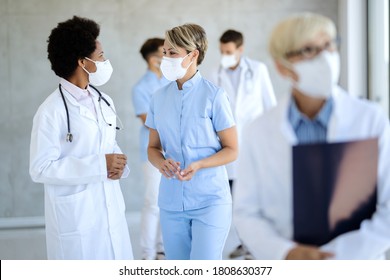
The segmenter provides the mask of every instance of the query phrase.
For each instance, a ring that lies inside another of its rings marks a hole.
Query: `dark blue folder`
[[[358,229],[363,220],[370,219],[376,208],[377,194],[378,139],[363,140],[346,142],[297,145],[293,147],[293,216],[294,240],[300,243],[320,246],[328,242],[337,236],[346,232]]]

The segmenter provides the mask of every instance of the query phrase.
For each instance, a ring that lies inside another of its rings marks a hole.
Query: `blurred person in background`
[[[233,197],[234,212],[237,231],[253,256],[258,259],[383,259],[390,246],[390,136],[389,121],[378,106],[366,100],[358,99],[348,94],[337,85],[340,71],[340,60],[337,48],[336,31],[335,24],[328,18],[314,13],[306,13],[291,16],[278,23],[272,33],[269,44],[269,48],[279,74],[291,81],[291,92],[282,99],[276,107],[257,119],[247,127],[244,133],[238,171],[237,185]],[[378,138],[377,201],[372,216],[362,221],[356,229],[342,233],[320,246],[296,242],[293,237],[295,220],[301,218],[294,216],[292,148],[297,145],[315,143],[333,143],[343,141],[352,141],[372,138]]]
[[[242,33],[235,30],[229,29],[222,34],[219,41],[220,45],[221,60],[219,68],[215,71],[211,77],[211,81],[225,90],[228,94],[232,111],[236,122],[239,144],[240,145],[242,141],[242,132],[245,126],[258,117],[265,111],[276,105],[276,100],[273,88],[267,67],[264,63],[249,58],[243,55],[244,51],[244,38]],[[231,258],[236,258],[244,256],[245,259],[253,259],[245,246],[241,243],[229,256]],[[227,164],[229,184],[232,191],[236,177],[237,161]]]
[[[132,90],[132,99],[135,113],[141,122],[139,144],[140,142],[140,157],[142,164],[142,168],[145,186],[144,199],[141,218],[141,238],[140,242],[142,250],[142,259],[147,260],[164,259],[164,250],[162,240],[159,217],[158,198],[158,191],[161,175],[159,171],[147,160],[147,149],[149,138],[149,130],[145,125],[147,114],[152,96],[156,90],[170,82],[164,78],[160,69],[161,60],[163,56],[163,49],[164,39],[160,38],[150,38],[145,41],[141,47],[140,52],[147,65],[147,71],[134,86]]]

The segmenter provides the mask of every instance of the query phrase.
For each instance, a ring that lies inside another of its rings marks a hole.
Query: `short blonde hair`
[[[175,27],[170,30],[166,31],[165,38],[169,44],[175,49],[179,47],[184,48],[188,53],[198,49],[199,55],[197,61],[197,65],[200,65],[204,58],[208,47],[208,43],[206,33],[204,29],[200,26],[196,24],[185,24],[180,26]]]
[[[322,15],[311,13],[303,13],[301,14],[293,15],[281,21],[272,31],[269,43],[269,51],[272,57],[276,60],[282,60],[286,59],[286,54],[292,51],[295,51],[303,46],[306,42],[311,40],[317,35],[322,32],[328,35],[332,38],[336,38],[336,29],[335,25],[331,19]]]

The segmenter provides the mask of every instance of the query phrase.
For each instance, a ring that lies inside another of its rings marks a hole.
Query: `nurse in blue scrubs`
[[[145,125],[150,128],[148,152],[149,161],[162,173],[159,194],[160,215],[163,239],[167,259],[188,259],[215,260],[222,259],[222,253],[230,228],[232,213],[232,203],[225,164],[235,161],[238,155],[237,134],[235,124],[226,92],[203,78],[197,68],[204,59],[208,44],[205,31],[201,26],[194,24],[186,24],[166,31],[164,45],[164,55],[161,65],[162,74],[171,82],[157,91],[153,96]]]

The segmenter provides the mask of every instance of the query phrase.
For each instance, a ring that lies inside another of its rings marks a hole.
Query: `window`
[[[389,96],[390,96],[389,81],[390,72],[389,55],[390,50],[389,43],[389,8],[389,0],[368,0],[368,77],[369,99],[379,103],[388,115],[389,116],[390,109]]]

